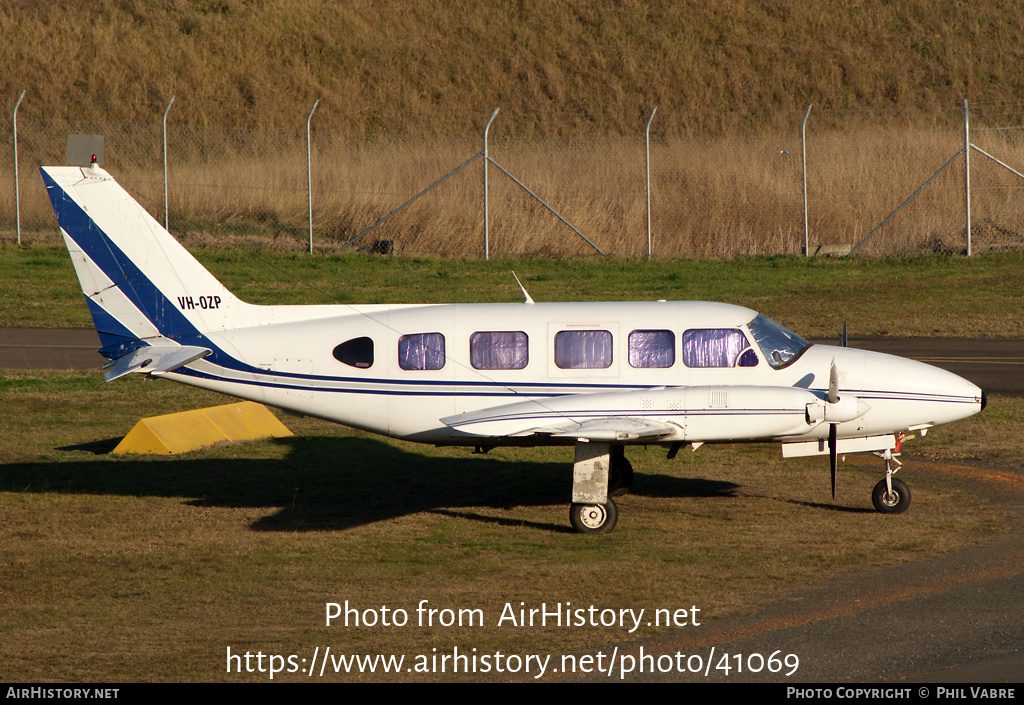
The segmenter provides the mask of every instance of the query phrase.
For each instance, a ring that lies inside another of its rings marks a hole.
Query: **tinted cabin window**
[[[555,337],[555,364],[561,369],[601,369],[610,367],[612,363],[612,336],[609,331],[599,330],[587,330],[585,331],[559,331]]]
[[[628,339],[628,354],[629,364],[635,368],[669,368],[675,363],[675,336],[672,331],[664,330],[635,330],[630,333]]]
[[[349,340],[335,347],[332,355],[343,364],[362,369],[371,367],[374,360],[374,347],[372,339],[368,337],[362,337]]]
[[[745,351],[749,349],[750,345],[743,333],[736,329],[694,329],[683,332],[683,362],[689,368],[711,368],[734,367],[738,364],[745,367],[756,366],[757,360],[756,354],[746,355]]]
[[[404,335],[400,337],[398,344],[399,362],[400,367],[405,370],[438,370],[444,367],[446,359],[445,352],[445,339],[442,333],[428,333]]]
[[[524,369],[528,363],[528,337],[525,332],[517,331],[486,331],[472,333],[470,340],[470,352],[471,364],[475,369],[486,370],[515,370]]]

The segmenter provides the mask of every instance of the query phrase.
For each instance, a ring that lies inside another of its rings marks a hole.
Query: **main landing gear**
[[[625,457],[623,445],[612,445],[608,443],[579,441],[576,445],[573,479],[572,503],[570,509],[570,521],[574,529],[581,533],[601,534],[610,532],[614,529],[618,516],[617,506],[611,497],[627,494],[633,483],[633,468]]]
[[[908,486],[902,481],[892,476],[898,471],[902,464],[897,458],[900,454],[902,442],[908,438],[902,433],[897,436],[895,449],[874,453],[885,460],[885,478],[877,483],[872,492],[872,501],[875,508],[878,512],[888,514],[895,514],[904,512],[910,506],[911,496]]]

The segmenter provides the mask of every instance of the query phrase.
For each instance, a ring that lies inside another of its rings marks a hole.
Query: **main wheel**
[[[887,514],[895,514],[904,512],[910,506],[911,496],[908,486],[902,480],[891,478],[892,492],[888,492],[888,488],[884,479],[877,483],[872,492],[872,499],[875,509],[879,512]]]
[[[634,474],[632,465],[624,455],[624,451],[620,445],[618,452],[612,452],[611,458],[608,485],[608,493],[609,497],[615,497],[624,495],[628,493],[632,487]]]
[[[579,504],[573,503],[570,508],[570,518],[572,526],[580,533],[591,533],[598,534],[609,533],[615,527],[617,520],[617,507],[614,501],[610,497],[606,504]]]

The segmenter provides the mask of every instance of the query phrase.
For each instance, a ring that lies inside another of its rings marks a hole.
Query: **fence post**
[[[163,114],[162,125],[163,147],[163,166],[164,188],[164,228],[169,231],[169,216],[168,193],[168,166],[167,133],[167,117],[176,96],[172,96]]]
[[[807,170],[806,163],[806,126],[813,104],[809,104],[803,120],[801,131],[802,147],[803,196],[804,219],[805,241],[805,257],[809,257],[809,235],[808,212]]]
[[[17,244],[21,245],[20,218],[20,192],[18,162],[17,117],[17,112],[26,92],[24,89],[20,95],[13,112],[13,137],[14,159],[15,195]]]
[[[649,135],[651,125],[658,106],[654,106],[646,125],[645,134],[646,176],[647,212],[647,258],[649,262],[652,257],[651,213],[651,196],[650,173],[650,152],[649,145],[650,139]]]
[[[488,151],[488,135],[491,124],[499,112],[500,108],[496,108],[486,123],[483,138],[483,176],[485,241],[484,240],[485,260],[489,260],[489,200],[488,167],[489,158]]]
[[[964,98],[963,105],[964,141],[965,171],[965,199],[966,239],[966,256],[971,257],[971,204],[970,181],[970,148],[968,108],[968,101]]]
[[[306,123],[307,159],[307,186],[308,208],[309,238],[309,254],[313,254],[312,198],[311,193],[312,186],[311,181],[311,143],[310,128],[311,120],[319,102],[318,98],[314,103],[308,115]]]

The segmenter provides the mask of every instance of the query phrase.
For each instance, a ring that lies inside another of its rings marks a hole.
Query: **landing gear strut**
[[[878,512],[888,514],[895,514],[904,512],[910,506],[911,496],[908,486],[903,481],[892,477],[903,465],[898,459],[902,443],[907,437],[902,433],[897,436],[896,447],[892,450],[886,450],[876,454],[885,461],[885,478],[877,483],[872,492],[872,501],[875,508]]]
[[[570,521],[576,532],[597,534],[608,533],[615,527],[618,515],[617,506],[609,495],[620,489],[624,492],[632,483],[632,467],[625,459],[622,446],[603,442],[581,441],[576,442],[573,475],[572,503],[570,509]]]

